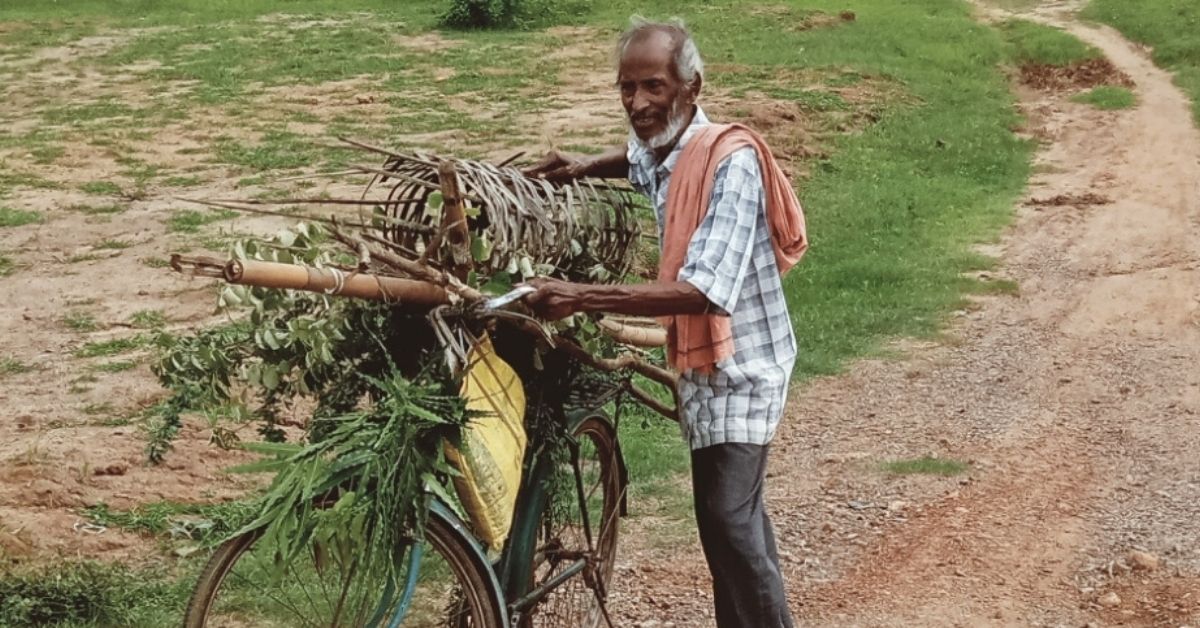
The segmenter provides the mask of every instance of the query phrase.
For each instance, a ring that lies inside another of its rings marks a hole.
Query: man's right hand
[[[556,150],[551,150],[539,163],[522,171],[525,176],[530,177],[543,178],[555,182],[568,182],[587,176],[589,168],[592,164],[593,160],[587,157],[567,154]]]

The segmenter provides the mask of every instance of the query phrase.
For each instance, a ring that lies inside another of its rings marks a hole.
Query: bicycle
[[[632,372],[625,371],[605,388],[573,381],[535,406],[549,411],[568,428],[562,442],[543,448],[528,448],[510,534],[501,552],[491,555],[462,519],[444,501],[430,495],[426,527],[394,560],[403,567],[401,579],[367,584],[356,581],[355,566],[314,541],[302,559],[289,564],[287,579],[267,575],[273,559],[268,549],[255,549],[262,530],[250,531],[222,543],[207,563],[186,609],[185,628],[259,626],[452,626],[457,628],[612,627],[606,604],[612,578],[621,518],[625,513],[627,474],[617,437],[620,409],[627,395],[646,402],[645,394],[634,385]],[[585,372],[577,352],[556,352],[561,362],[542,369],[560,376],[566,370]],[[330,508],[336,503],[336,494],[315,502],[314,508]],[[611,403],[615,410],[611,421],[603,410]]]

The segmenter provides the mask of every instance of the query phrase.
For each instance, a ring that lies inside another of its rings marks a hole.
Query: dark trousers
[[[692,451],[692,471],[696,518],[703,550],[712,576],[717,624],[718,628],[791,628],[793,624],[787,604],[773,530],[763,503],[763,489],[768,447],[738,443],[726,443]]]

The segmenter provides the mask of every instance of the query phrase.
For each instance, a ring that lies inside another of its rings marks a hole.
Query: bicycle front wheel
[[[434,511],[429,514],[423,542],[410,546],[402,559],[405,564],[397,581],[371,580],[328,549],[313,544],[288,565],[282,579],[274,572],[273,549],[258,543],[261,533],[254,530],[221,544],[204,569],[186,611],[184,628],[383,627],[427,628],[440,627],[467,628],[499,628],[502,624],[499,603],[471,548],[446,517]]]
[[[533,562],[533,587],[543,585],[557,578],[580,560],[586,560],[586,570],[554,588],[522,619],[521,628],[594,628],[607,625],[604,607],[616,557],[621,508],[625,487],[615,429],[603,416],[593,415],[582,420],[574,429],[570,458],[558,461],[551,483],[552,487],[549,503],[542,515]]]

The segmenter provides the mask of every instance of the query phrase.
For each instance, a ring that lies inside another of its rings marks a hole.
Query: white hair
[[[686,27],[682,19],[674,18],[666,22],[649,21],[637,14],[631,17],[631,26],[621,34],[617,45],[618,63],[623,58],[631,44],[641,40],[653,33],[659,32],[666,33],[671,39],[673,47],[672,64],[677,77],[686,84],[692,85],[697,78],[703,80],[704,64],[690,31]]]

